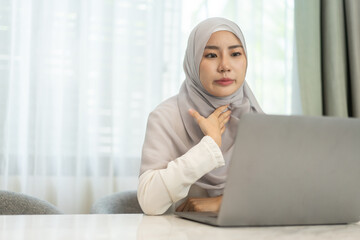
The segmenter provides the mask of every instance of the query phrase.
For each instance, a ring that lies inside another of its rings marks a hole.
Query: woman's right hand
[[[222,195],[220,196],[208,198],[189,198],[176,209],[177,212],[187,212],[191,211],[200,212],[218,212],[222,201]]]
[[[214,111],[210,116],[206,118],[202,116],[196,111],[193,109],[189,109],[189,112],[192,117],[196,120],[199,126],[204,134],[209,136],[212,137],[219,147],[221,147],[221,136],[224,132],[226,128],[225,125],[229,120],[230,119],[231,111],[226,108],[230,105],[223,105],[225,106],[221,106]]]

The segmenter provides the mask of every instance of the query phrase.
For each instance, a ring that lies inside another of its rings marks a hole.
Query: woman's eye
[[[213,58],[217,57],[217,55],[213,53],[208,53],[210,54],[206,54],[205,57],[208,58]]]
[[[239,52],[235,52],[230,55],[234,56],[241,56],[241,53]]]

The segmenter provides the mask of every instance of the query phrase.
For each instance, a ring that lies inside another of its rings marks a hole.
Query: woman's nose
[[[222,57],[220,63],[219,61],[218,71],[221,72],[226,72],[230,71],[230,67],[229,62],[227,58],[228,57]]]

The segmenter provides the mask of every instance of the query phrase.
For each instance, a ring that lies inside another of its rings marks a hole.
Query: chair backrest
[[[113,194],[102,198],[96,201],[93,205],[91,211],[91,213],[96,214],[109,214],[132,213],[143,213],[143,212],[139,204],[137,197],[137,192],[135,191],[125,191],[127,192],[122,192]]]
[[[61,214],[61,212],[53,205],[43,200],[38,199],[24,194],[7,191],[0,190],[0,215],[20,215],[43,214]]]

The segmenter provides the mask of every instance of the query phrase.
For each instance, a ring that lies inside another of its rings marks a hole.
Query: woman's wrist
[[[220,148],[221,146],[221,136],[211,135],[208,134],[207,136],[211,137]]]

